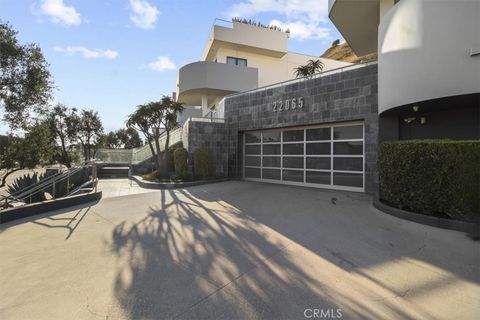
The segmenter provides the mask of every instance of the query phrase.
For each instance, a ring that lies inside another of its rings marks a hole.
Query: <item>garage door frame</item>
[[[351,121],[349,122],[344,122],[279,128],[246,131],[242,133],[243,153],[242,178],[248,181],[256,181],[272,183],[311,187],[359,192],[365,192],[365,126],[364,121]],[[276,170],[280,169],[280,180],[266,179],[263,178],[263,169],[269,169],[270,167],[263,166],[264,156],[280,157],[280,167],[271,168]],[[362,142],[362,154],[350,154],[346,155],[334,154],[334,147],[335,143],[344,142]],[[357,158],[362,159],[362,171],[348,170],[336,170],[334,164],[334,158]],[[334,132],[334,128],[341,127],[358,126],[362,125],[362,138],[339,139],[335,139]],[[361,187],[354,186],[334,185],[334,177],[335,173],[340,174],[345,173],[351,176],[362,175],[362,183]],[[313,141],[307,140],[307,129],[316,129],[319,128],[330,128],[330,140]],[[330,184],[326,184],[310,183],[306,182],[307,176],[307,171],[324,172],[330,172]],[[330,155],[311,155],[307,154],[307,143],[330,143]],[[322,158],[330,158],[330,169],[307,169],[306,161],[307,157]],[[284,167],[284,158],[289,158],[296,157],[303,158],[303,168],[291,169]],[[284,170],[293,171],[303,171],[303,182],[287,181],[283,179],[284,174]],[[298,130],[303,130],[303,141],[298,141],[290,142],[284,141],[284,132]],[[284,146],[288,144],[303,144],[303,154],[293,155],[284,155]],[[280,142],[267,143],[263,141],[263,133],[280,131]],[[280,145],[280,155],[270,155],[264,154],[264,146],[270,144]],[[260,169],[260,178],[246,177],[244,172],[250,168],[255,170]],[[260,142],[246,142],[246,136],[249,132],[255,134],[260,133]],[[246,146],[260,146],[260,153],[253,155],[246,154]],[[246,165],[246,157],[254,158],[260,156],[260,166],[250,165]]]

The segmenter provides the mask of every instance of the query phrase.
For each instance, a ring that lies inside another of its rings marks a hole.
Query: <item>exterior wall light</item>
[[[419,108],[419,106],[417,105],[415,105],[412,107],[414,112],[418,112]]]
[[[420,118],[420,122],[422,125],[426,124],[427,120],[426,117],[422,117]]]
[[[414,117],[410,117],[402,119],[405,121],[403,122],[409,123],[413,122],[416,118]]]

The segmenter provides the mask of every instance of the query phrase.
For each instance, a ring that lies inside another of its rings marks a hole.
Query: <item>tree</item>
[[[338,39],[337,39],[333,41],[331,47],[335,47],[339,45],[340,44],[340,40]]]
[[[53,137],[59,141],[60,145],[60,150],[61,154],[59,158],[59,162],[65,165],[69,168],[71,167],[71,161],[72,163],[71,154],[67,150],[68,145],[75,139],[75,135],[73,133],[76,128],[71,127],[76,124],[76,118],[75,120],[77,110],[74,108],[69,108],[64,105],[59,103],[60,104],[55,105],[53,109],[50,113],[48,117]]]
[[[308,60],[307,64],[305,65],[300,65],[299,67],[295,68],[295,74],[297,78],[306,77],[310,77],[322,71],[324,67],[324,63],[318,59],[316,60]]]
[[[29,114],[33,111],[42,111],[42,107],[46,105],[49,99],[53,84],[47,63],[38,45],[34,44],[20,44],[17,39],[17,33],[10,25],[0,22],[0,107],[4,108],[4,120],[8,122],[11,129],[22,128],[28,125]]]
[[[24,137],[9,136],[4,152],[1,156],[0,161],[1,168],[6,169],[6,173],[2,178],[0,186],[1,187],[5,186],[6,178],[12,173],[19,170],[28,168],[32,169],[39,165],[44,165],[50,163],[55,149],[48,121],[41,121],[29,127]]]
[[[143,142],[140,137],[138,133],[135,129],[131,128],[125,129],[120,129],[116,131],[112,131],[107,134],[105,138],[106,146],[111,149],[121,149],[119,148],[127,149],[138,148],[142,146]]]
[[[103,136],[103,127],[98,112],[91,110],[81,110],[80,115],[76,114],[72,114],[69,118],[70,123],[68,135],[77,141],[80,145],[84,154],[84,160],[86,161],[92,159],[97,149],[101,144]]]
[[[177,117],[178,113],[184,110],[183,104],[174,101],[168,96],[163,96],[161,100],[156,102],[152,102],[142,105],[137,106],[135,112],[130,115],[126,123],[128,128],[132,128],[144,134],[146,138],[156,164],[157,171],[162,174],[166,174],[169,160],[166,154],[168,152],[170,135],[170,131],[174,129],[178,126]],[[164,131],[166,135],[165,149],[161,150],[159,139]]]

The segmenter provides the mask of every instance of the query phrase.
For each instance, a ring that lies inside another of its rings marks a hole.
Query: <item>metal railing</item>
[[[189,121],[196,122],[203,122],[224,123],[225,121],[225,119],[223,118],[218,118],[211,116],[213,117],[195,117],[189,118]]]
[[[132,158],[131,162],[135,164],[135,163],[139,163],[144,161],[152,157],[152,153],[149,145],[147,144],[141,148],[135,149],[132,150]],[[170,132],[169,144],[170,146],[182,141],[183,129],[184,128],[180,127]],[[166,140],[167,136],[165,132],[159,139],[160,151],[166,150],[165,149]]]
[[[86,192],[97,191],[97,168],[95,160],[90,160],[79,166],[72,167],[65,171],[61,171],[22,189],[8,195],[0,197],[0,210],[20,205],[23,205],[33,203],[32,199],[38,194],[42,192],[51,191],[50,196],[54,199],[74,195],[80,192]],[[75,175],[90,168],[92,170],[88,180],[75,188],[75,189],[70,190],[70,180]],[[64,195],[57,197],[57,190],[61,185],[61,183],[66,183],[65,185],[66,191]]]

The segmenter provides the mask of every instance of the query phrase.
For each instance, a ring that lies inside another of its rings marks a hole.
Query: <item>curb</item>
[[[223,182],[231,180],[230,178],[226,178],[207,180],[203,180],[187,182],[170,182],[166,183],[156,182],[144,181],[141,177],[132,175],[128,177],[137,183],[141,187],[147,189],[176,189],[189,187],[201,185],[214,183]]]
[[[430,216],[413,212],[407,211],[400,209],[392,207],[382,202],[378,199],[373,199],[373,206],[377,209],[383,212],[402,219],[427,225],[439,228],[458,231],[465,232],[474,236],[475,237],[479,237],[480,233],[480,223],[470,222],[440,218]]]
[[[24,205],[25,206],[11,208],[0,211],[0,224],[24,218],[33,216],[44,213],[50,211],[61,209],[86,203],[100,200],[102,196],[102,191],[78,195],[51,200],[35,203]]]

